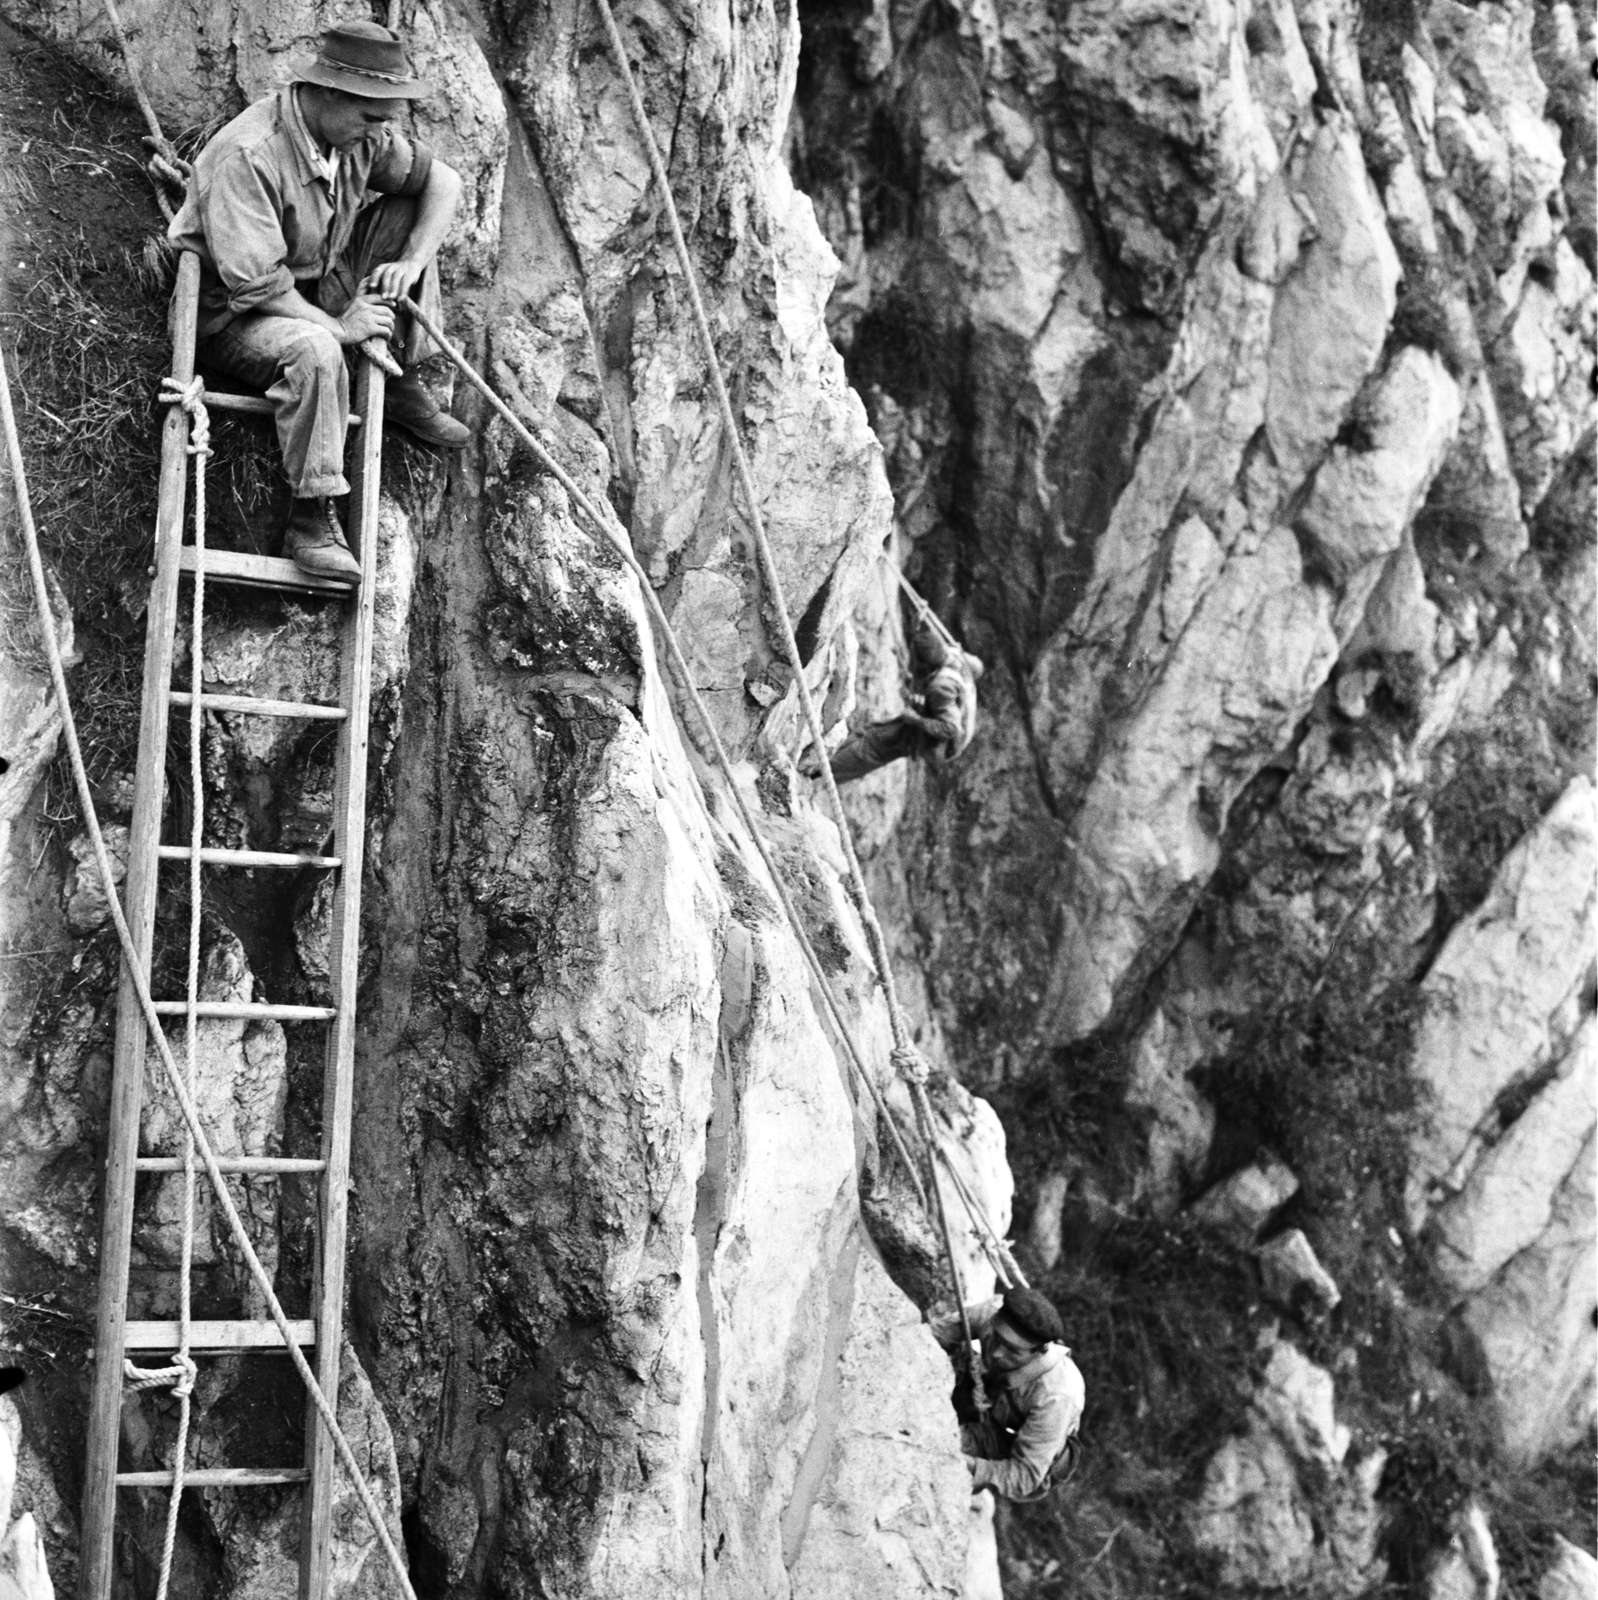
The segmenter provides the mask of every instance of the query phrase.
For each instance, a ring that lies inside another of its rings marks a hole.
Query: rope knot
[[[908,1045],[891,1050],[890,1060],[895,1069],[910,1083],[924,1086],[930,1078],[931,1067],[924,1055],[914,1046]]]
[[[159,399],[161,403],[179,405],[189,415],[191,439],[188,448],[188,453],[203,459],[211,454],[209,443],[209,414],[204,402],[205,387],[203,378],[197,375],[185,384],[169,375],[163,378]]]
[[[150,1368],[139,1367],[131,1360],[124,1360],[124,1374],[129,1389],[139,1392],[160,1388],[170,1388],[175,1398],[186,1399],[192,1395],[197,1377],[197,1365],[185,1350],[174,1354],[172,1364],[164,1367]]]

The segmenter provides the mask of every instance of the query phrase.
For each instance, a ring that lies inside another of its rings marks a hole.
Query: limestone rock
[[[1269,1430],[1257,1425],[1246,1434],[1228,1438],[1210,1460],[1199,1497],[1188,1519],[1196,1546],[1220,1557],[1219,1580],[1226,1585],[1281,1589],[1298,1584],[1308,1576],[1314,1561],[1314,1530],[1309,1510],[1298,1488],[1293,1460],[1284,1444]]]
[[[1266,403],[1266,431],[1287,489],[1297,485],[1314,465],[1379,356],[1395,304],[1399,266],[1352,127],[1333,120],[1318,130],[1296,178],[1316,218],[1317,237],[1304,251],[1297,269],[1279,288],[1273,313],[1269,387]]]
[[[1325,1542],[1322,1556],[1335,1592],[1352,1596],[1362,1595],[1380,1577],[1385,1566],[1381,1545],[1386,1516],[1378,1495],[1387,1461],[1387,1452],[1378,1448],[1347,1464],[1335,1480],[1325,1522]]]
[[[196,1026],[195,1102],[215,1154],[263,1156],[281,1153],[288,1088],[287,1047],[282,1026],[273,1020],[201,1019]],[[159,1286],[149,1290],[155,1307],[142,1315],[175,1316],[175,1269],[180,1258],[182,1174],[173,1174],[156,1179],[141,1199],[135,1219],[134,1246],[149,1265],[164,1268]],[[196,1185],[194,1268],[202,1285],[211,1274],[230,1275],[252,1309],[259,1295],[235,1252],[228,1227],[202,1174]],[[153,1049],[147,1054],[140,1134],[141,1153],[181,1156],[184,1120],[161,1059]],[[223,1002],[254,999],[254,979],[238,939],[227,934],[203,954],[199,999]],[[245,1179],[241,1181],[248,1198],[242,1209],[255,1247],[270,1275],[277,1259],[278,1182]],[[185,1024],[178,1018],[165,1031],[180,1072],[186,1064]]]
[[[59,711],[42,661],[21,660],[8,649],[0,652],[0,727],[5,730],[2,755],[7,765],[0,775],[0,828],[6,828],[22,814],[57,747],[61,729]],[[72,638],[69,614],[64,628],[69,646]]]
[[[969,1477],[946,1396],[952,1383],[950,1362],[868,1249],[861,1254],[834,1380],[825,1386],[814,1433],[783,1521],[793,1600],[829,1600],[838,1595],[963,1597],[967,1592],[967,1551],[946,1533],[960,1525],[970,1494]]]
[[[1459,424],[1460,404],[1457,386],[1436,356],[1410,346],[1401,350],[1368,398],[1360,424],[1365,436],[1354,446],[1337,445],[1315,475],[1309,497],[1294,522],[1295,529],[1312,544],[1317,560],[1341,587],[1358,571],[1391,555],[1419,507]]]
[[[1194,1219],[1224,1235],[1241,1248],[1251,1247],[1272,1216],[1299,1190],[1298,1178],[1288,1167],[1268,1151],[1261,1150],[1252,1161],[1212,1187],[1189,1208]]]
[[[970,1531],[962,1600],[1003,1600],[994,1527],[994,1495],[979,1494],[971,1498]]]
[[[1276,1343],[1262,1380],[1253,1397],[1252,1407],[1264,1423],[1270,1427],[1300,1462],[1330,1471],[1340,1465],[1352,1441],[1349,1429],[1334,1419],[1334,1383],[1331,1374],[1313,1363],[1285,1339]]]
[[[1456,1517],[1449,1544],[1426,1577],[1426,1600],[1497,1600],[1501,1582],[1498,1558],[1485,1513],[1479,1503],[1472,1501]]]
[[[41,1535],[32,1513],[25,1512],[8,1528],[0,1542],[0,1580],[8,1580],[15,1590],[15,1600],[55,1600],[55,1591],[50,1577]],[[5,1600],[14,1600],[9,1594]]]
[[[1333,1309],[1341,1302],[1341,1294],[1335,1281],[1320,1263],[1302,1230],[1290,1228],[1259,1248],[1259,1257],[1265,1291],[1270,1298],[1288,1309],[1293,1309],[1305,1299],[1326,1311]]]
[[[9,1428],[0,1426],[0,1531],[10,1527],[12,1498],[17,1476],[17,1464],[16,1445]],[[14,1406],[10,1411],[14,1418]]]
[[[1542,1576],[1537,1592],[1537,1600],[1591,1600],[1598,1592],[1598,1560],[1589,1552],[1556,1535],[1556,1554],[1554,1562]]]
[[[1535,1071],[1550,1050],[1549,1022],[1592,962],[1590,931],[1595,892],[1587,865],[1598,842],[1598,804],[1590,778],[1576,777],[1550,812],[1504,862],[1483,905],[1454,929],[1424,982],[1430,1001],[1418,1035],[1413,1071],[1428,1090],[1428,1124],[1415,1143],[1409,1199],[1413,1224],[1424,1220],[1429,1185],[1441,1182],[1446,1192],[1457,1192],[1463,1179],[1453,1174],[1499,1094]]]
[[[1127,1104],[1149,1112],[1153,1120],[1148,1135],[1147,1169],[1150,1198],[1160,1215],[1171,1215],[1178,1208],[1183,1190],[1201,1175],[1216,1125],[1214,1109],[1194,1087],[1187,1074],[1204,1059],[1206,1051],[1190,1018],[1182,1014],[1171,1016],[1161,1007],[1138,1037],[1133,1058],[1133,1075],[1127,1091]]]
[[[1059,1261],[1062,1249],[1062,1225],[1061,1212],[1067,1193],[1069,1180],[1064,1174],[1050,1173],[1040,1183],[1026,1240],[1031,1255],[1044,1270],[1052,1269]]]
[[[64,886],[64,909],[69,926],[79,934],[91,933],[111,922],[111,912],[107,889],[102,880],[91,839],[85,831],[69,841],[68,849],[74,863]],[[113,886],[120,885],[127,873],[130,830],[122,824],[109,823],[102,826],[102,836],[113,873]]]
[[[1498,1141],[1475,1162],[1463,1189],[1440,1208],[1434,1218],[1436,1267],[1456,1290],[1466,1294],[1484,1287],[1508,1261],[1535,1242],[1548,1225],[1558,1191],[1578,1160],[1584,1159],[1598,1114],[1598,1024],[1589,1016],[1558,1066],[1556,1077],[1544,1087]]]
[[[1236,551],[1196,607],[1153,684],[1100,748],[1098,766],[1072,827],[1081,843],[1070,864],[1070,881],[1043,1015],[1061,1039],[1082,1038],[1112,1014],[1151,948],[1163,950],[1218,860],[1218,822],[1235,795],[1310,702],[1336,656],[1325,594],[1304,585],[1300,554],[1287,530],[1275,530],[1252,549]]]
[[[1591,1377],[1598,1354],[1598,1222],[1594,1196],[1595,1138],[1592,1132],[1554,1197],[1547,1227],[1464,1306],[1464,1321],[1478,1342],[1491,1382],[1491,1402],[1502,1449],[1512,1463],[1531,1465],[1583,1438],[1594,1422],[1595,1399]]]
[[[229,1593],[233,1600],[276,1600],[295,1591],[298,1571],[299,1504],[288,1498],[265,1515],[246,1505],[222,1509],[218,1529],[234,1581]],[[391,1429],[358,1359],[346,1340],[341,1353],[338,1407],[339,1422],[362,1474],[384,1516],[386,1529],[403,1555],[405,1544],[400,1525],[400,1482]],[[337,1463],[332,1502],[332,1588],[352,1600],[398,1600],[400,1590],[345,1464]]]

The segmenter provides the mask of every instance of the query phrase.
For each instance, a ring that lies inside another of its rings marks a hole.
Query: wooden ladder
[[[212,1002],[199,1005],[199,1016],[326,1023],[321,1159],[250,1157],[219,1160],[223,1172],[267,1175],[316,1174],[321,1181],[313,1318],[295,1323],[296,1343],[315,1347],[314,1367],[322,1391],[336,1403],[341,1350],[359,933],[384,386],[382,371],[362,359],[357,377],[356,406],[362,420],[351,468],[350,538],[364,575],[359,586],[305,574],[289,560],[205,550],[205,582],[244,584],[324,598],[343,607],[339,705],[325,706],[202,693],[200,707],[171,686],[180,576],[194,571],[196,548],[184,544],[188,417],[172,404],[164,422],[152,589],[148,613],[140,736],[124,904],[145,976],[149,979],[159,870],[163,862],[188,862],[189,846],[161,844],[169,708],[337,721],[333,845],[329,856],[205,848],[202,864],[272,870],[326,869],[335,873],[329,963],[332,1005],[324,1007]],[[97,1321],[83,1508],[80,1593],[84,1600],[109,1600],[113,1578],[113,1532],[118,1487],[154,1488],[172,1483],[171,1471],[120,1472],[117,1457],[125,1355],[178,1349],[178,1322],[129,1320],[127,1306],[136,1175],[182,1170],[181,1157],[139,1157],[138,1147],[147,1032],[134,983],[125,965],[119,991],[104,1192]],[[186,1487],[305,1484],[299,1579],[301,1600],[322,1600],[328,1591],[335,1450],[327,1429],[308,1400],[304,1464],[279,1468],[206,1468],[186,1471]],[[283,1338],[272,1320],[191,1322],[192,1352],[283,1350]],[[199,279],[198,258],[181,255],[175,292],[173,376],[184,385],[193,378]],[[266,400],[206,393],[210,409],[270,412]],[[185,1001],[156,998],[157,1013],[182,1017]]]

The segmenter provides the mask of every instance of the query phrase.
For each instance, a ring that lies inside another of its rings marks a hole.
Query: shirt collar
[[[312,135],[304,119],[298,100],[297,85],[290,84],[283,91],[283,119],[289,134],[290,141],[308,176],[319,178],[326,182],[331,190],[336,186],[342,158],[342,152],[334,151],[324,157],[319,145]]]
[[[1016,1368],[1003,1376],[1005,1386],[1014,1389],[1031,1382],[1060,1363],[1068,1353],[1061,1345],[1050,1344]]]

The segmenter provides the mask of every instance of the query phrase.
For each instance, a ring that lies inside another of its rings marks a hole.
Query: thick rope
[[[878,555],[893,574],[921,620],[929,625],[939,634],[946,646],[964,653],[964,649],[938,614],[910,583],[902,570],[892,559],[886,547]]]
[[[171,184],[181,192],[186,186],[187,178],[175,149],[165,135],[146,91],[129,47],[127,35],[115,0],[103,0],[105,12],[126,68],[134,95],[149,132],[145,142],[152,152],[147,169],[158,205],[167,221],[171,222],[175,213],[162,182]]]
[[[330,1403],[296,1342],[294,1331],[233,1201],[160,1021],[118,893],[83,760],[67,687],[29,494],[4,356],[0,349],[0,415],[47,658],[78,798],[124,960],[153,1044],[190,1131],[219,1206],[295,1366],[343,1462],[406,1600],[416,1600],[403,1560]]]
[[[936,1147],[936,1154],[945,1167],[972,1225],[979,1243],[988,1257],[1003,1288],[1028,1287],[1027,1279],[995,1227],[940,1139]]]
[[[633,117],[657,184],[691,308],[704,350],[711,384],[746,503],[746,510],[773,613],[776,617],[807,726],[818,751],[825,749],[822,724],[808,683],[773,552],[759,510],[760,499],[731,403],[665,166],[625,50],[609,0],[596,0],[619,72],[628,93]],[[822,762],[821,774],[845,855],[851,891],[873,950],[874,962],[887,1000],[895,1047],[902,1049],[912,1044],[898,997],[885,937],[872,907],[843,803],[828,763]]]
[[[733,766],[654,588],[626,538],[599,510],[526,425],[422,309],[414,304],[409,310],[447,358],[502,417],[548,473],[555,478],[598,535],[615,550],[633,574],[663,640],[674,675],[694,709],[735,808],[767,869],[780,903],[827,1008],[837,1034],[845,1046],[854,1075],[865,1088],[888,1127],[892,1140],[924,1208],[927,1202],[919,1175],[896,1121],[859,1052],[830,983],[774,859],[737,782]],[[509,367],[499,361],[494,370],[507,391],[526,405]]]
[[[746,512],[770,601],[794,677],[799,700],[816,752],[825,753],[824,731],[809,685],[774,556],[760,513],[760,498],[733,409],[663,159],[626,52],[609,0],[595,0],[619,74],[626,88],[633,119],[654,176],[705,357],[723,428],[746,503]],[[896,1054],[914,1048],[898,996],[886,939],[872,904],[839,790],[828,761],[820,760],[820,773],[843,848],[852,895],[868,938],[887,1005]],[[968,1351],[972,1346],[961,1277],[933,1168],[934,1190],[951,1279]],[[920,1120],[927,1120],[925,1089],[912,1083]],[[985,1400],[979,1362],[973,1361],[974,1385],[980,1404]]]

